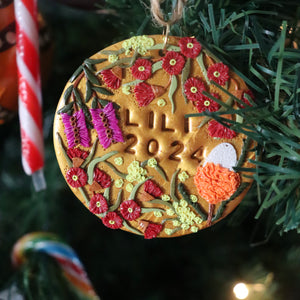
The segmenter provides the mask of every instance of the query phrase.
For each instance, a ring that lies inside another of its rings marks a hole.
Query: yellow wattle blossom
[[[191,232],[195,233],[198,232],[199,228],[195,226],[192,226],[191,228]]]
[[[129,183],[126,185],[126,191],[131,192],[133,189],[133,184]]]
[[[112,54],[108,56],[108,60],[110,63],[114,63],[115,62],[119,60],[117,59],[119,59],[117,55],[114,55]]]
[[[185,182],[189,177],[189,174],[188,176],[187,172],[184,171],[178,174],[178,178],[181,182]]]
[[[167,235],[171,235],[173,232],[173,230],[168,228],[165,228],[164,231]]]
[[[140,168],[140,164],[138,161],[134,161],[127,167],[128,175],[126,176],[126,180],[130,182],[135,182],[133,181],[140,182],[141,182],[145,180],[146,179],[145,175],[147,174],[147,170],[141,167]]]
[[[122,92],[126,95],[130,95],[131,93],[131,89],[130,85],[122,85]]]
[[[159,107],[164,107],[166,105],[166,101],[165,100],[161,98],[162,99],[158,99],[157,104]]]
[[[179,224],[181,224],[179,220],[175,219],[176,220],[173,220],[172,224],[173,222],[173,226],[177,227],[181,225]]]
[[[125,40],[122,44],[122,48],[126,49],[125,50],[125,55],[129,55],[131,51],[132,50],[137,51],[139,54],[144,55],[146,54],[147,50],[153,46],[154,44],[154,40],[144,35],[145,36],[135,36],[129,39]]]
[[[167,208],[166,213],[168,216],[173,216],[175,214],[173,210],[172,209],[168,209]]]
[[[117,188],[121,188],[122,187],[124,183],[123,179],[118,179],[115,181],[115,185]]]
[[[119,166],[123,164],[123,158],[121,157],[116,157],[114,160],[115,164]]]
[[[163,201],[167,201],[166,202],[170,200],[171,198],[169,195],[165,194],[164,195],[163,194],[161,198]]]
[[[198,197],[195,195],[190,195],[190,198],[191,202],[195,203],[198,202]]]
[[[157,162],[155,158],[151,158],[147,161],[147,165],[150,167],[155,168],[153,167],[157,166]]]
[[[159,218],[162,217],[162,213],[159,211],[154,211],[154,216]]]

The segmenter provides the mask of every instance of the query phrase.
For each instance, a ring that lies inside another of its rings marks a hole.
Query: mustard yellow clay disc
[[[54,145],[59,165],[68,185],[79,200],[110,229],[121,229],[143,236],[147,239],[158,237],[175,237],[193,233],[212,225],[230,213],[240,202],[250,187],[251,180],[243,176],[235,167],[252,167],[248,160],[255,155],[249,151],[254,145],[246,136],[235,132],[233,124],[244,121],[237,115],[225,111],[246,107],[253,103],[253,95],[241,78],[205,49],[194,37],[169,37],[166,46],[162,35],[134,37],[108,47],[85,60],[71,77],[62,94],[54,120]],[[220,123],[211,117],[217,115]]]

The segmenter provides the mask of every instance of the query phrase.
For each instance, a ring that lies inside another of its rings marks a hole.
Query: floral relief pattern
[[[118,93],[136,105],[142,113],[147,105],[156,110],[168,110],[174,115],[176,108],[173,95],[179,92],[186,102],[199,116],[199,127],[207,133],[207,138],[214,142],[219,139],[232,140],[237,136],[230,122],[222,124],[211,117],[214,112],[223,111],[224,94],[218,85],[227,89],[232,84],[229,67],[214,58],[202,59],[208,55],[206,51],[194,37],[182,37],[173,47],[163,49],[163,45],[156,45],[153,39],[146,36],[130,38],[122,43],[122,50],[107,52],[107,59],[97,59],[96,65],[99,71],[82,72],[73,83],[73,87],[66,90],[66,104],[59,113],[63,122],[66,145],[61,138],[60,145],[68,164],[65,174],[66,182],[81,193],[90,212],[100,218],[105,226],[112,229],[124,229],[143,236],[146,240],[162,236],[172,236],[179,232],[196,233],[200,229],[210,226],[213,210],[215,205],[228,201],[241,186],[242,180],[240,174],[212,162],[200,163],[196,169],[178,169],[170,175],[162,168],[163,162],[153,153],[144,161],[139,161],[134,158],[128,162],[128,156],[115,150],[114,145],[118,143],[126,145],[127,133],[120,124],[124,123],[120,105],[109,98]],[[239,97],[226,102],[228,106],[242,109],[253,104],[254,96],[250,89],[237,89]],[[158,70],[163,73],[168,83],[164,85],[155,85],[151,79]],[[85,94],[78,91],[77,86],[82,77],[86,80]],[[151,50],[162,50],[161,57],[153,58]],[[208,202],[212,211],[206,211],[201,204],[202,200]],[[129,71],[130,82],[126,82],[122,75]],[[96,155],[98,147],[104,152],[102,158]],[[201,74],[195,74],[195,63],[201,70]],[[154,223],[147,219],[148,213],[155,219]],[[220,116],[234,121],[234,115],[225,116]],[[98,139],[91,138],[91,129]],[[89,150],[83,149],[91,147],[91,139],[94,144]],[[200,123],[205,117],[206,123]],[[104,100],[99,94],[105,95]],[[178,88],[181,83],[182,91]]]

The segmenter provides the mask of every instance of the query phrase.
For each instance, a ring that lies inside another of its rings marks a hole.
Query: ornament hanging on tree
[[[206,49],[194,37],[178,37],[162,35],[133,37],[108,47],[84,61],[71,77],[59,102],[54,122],[54,145],[60,168],[70,188],[83,204],[94,214],[101,219],[104,225],[112,229],[122,229],[143,236],[147,239],[158,237],[175,237],[197,232],[227,216],[240,202],[253,182],[236,169],[240,167],[252,168],[247,159],[255,155],[249,150],[253,145],[246,135],[235,133],[232,123],[244,121],[236,114],[228,114],[227,110],[239,109],[240,105],[249,106],[253,100],[251,93],[242,79]],[[219,123],[211,117],[218,112]],[[208,114],[199,117],[199,112]]]

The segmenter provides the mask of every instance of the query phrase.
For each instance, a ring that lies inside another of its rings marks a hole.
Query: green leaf
[[[108,96],[113,95],[114,95],[112,92],[105,88],[97,86],[93,86],[92,89],[95,91],[104,95],[110,95]]]
[[[88,80],[89,81],[94,84],[97,85],[99,85],[99,81],[96,75],[87,68],[84,67],[83,69],[86,77]]]
[[[86,88],[85,99],[85,103],[87,103],[91,97],[92,95],[92,86],[90,82],[90,81],[87,80],[86,83]]]
[[[72,75],[70,79],[69,80],[71,83],[79,76],[83,69],[83,66],[82,65],[78,67]]]
[[[174,114],[176,108],[175,105],[174,101],[173,96],[177,88],[177,80],[176,75],[172,75],[171,83],[168,95],[170,101],[172,106],[172,114]]]
[[[64,104],[68,104],[67,103],[72,93],[73,89],[73,85],[70,85],[66,90],[63,96],[64,102]]]

